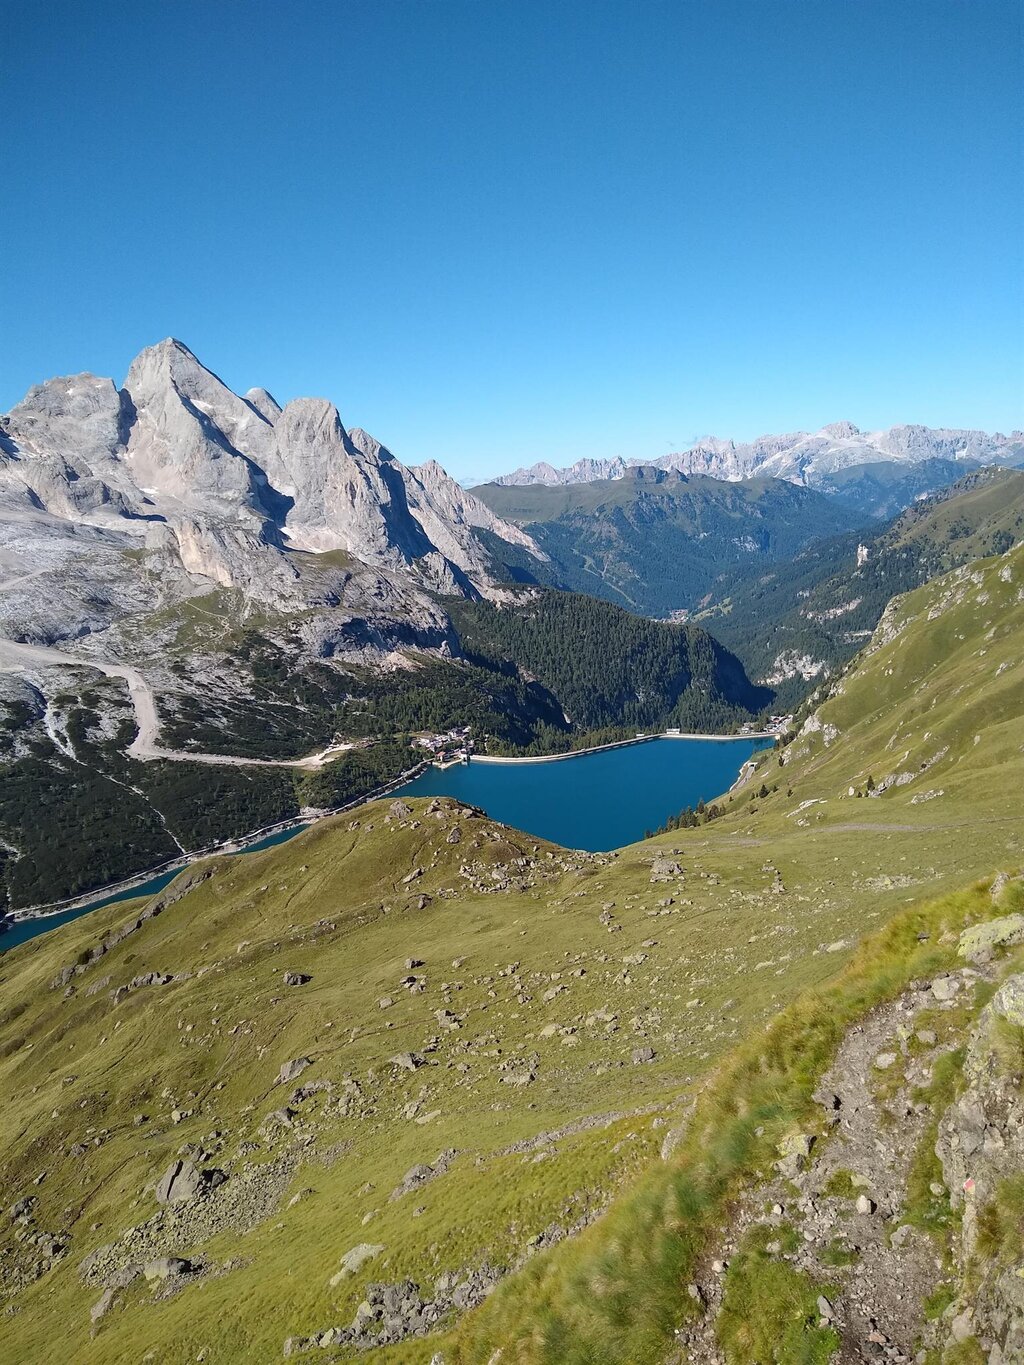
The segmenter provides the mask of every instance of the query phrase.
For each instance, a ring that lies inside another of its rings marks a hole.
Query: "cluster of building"
[[[427,733],[417,736],[414,742],[431,753],[436,763],[443,765],[467,761],[472,749],[471,726],[464,726],[450,729],[442,733]]]
[[[737,732],[741,735],[764,733],[779,735],[784,734],[788,729],[793,718],[791,714],[787,715],[773,715],[762,725],[755,723],[744,723]]]

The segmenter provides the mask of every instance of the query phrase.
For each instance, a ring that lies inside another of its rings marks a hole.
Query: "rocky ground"
[[[819,1328],[835,1330],[840,1344],[829,1358],[836,1365],[889,1361],[899,1365],[938,1360],[945,1348],[969,1342],[982,1353],[976,1358],[997,1365],[1024,1358],[1024,1296],[1019,1275],[982,1267],[980,1283],[971,1275],[977,1248],[977,1210],[1001,1179],[1020,1173],[1024,1162],[1024,1114],[1019,1075],[1001,1073],[991,1037],[998,1022],[1024,1023],[1024,975],[1008,977],[986,1009],[979,1007],[1000,975],[991,958],[994,947],[1024,941],[1024,917],[1013,915],[964,934],[960,954],[975,963],[928,981],[913,981],[907,991],[851,1029],[815,1095],[823,1110],[820,1130],[795,1133],[780,1145],[775,1178],[746,1190],[702,1275],[687,1290],[706,1310],[696,1324],[680,1331],[677,1364],[726,1365],[715,1328],[728,1284],[730,1261],[742,1248],[761,1247],[765,1255],[782,1259],[824,1291],[818,1296]],[[922,1190],[911,1187],[933,1151],[939,1164],[922,1207]],[[943,1059],[954,1066],[960,1084],[932,1094]],[[993,886],[998,897],[1006,882],[1000,878]],[[964,1046],[968,1059],[959,1077]]]

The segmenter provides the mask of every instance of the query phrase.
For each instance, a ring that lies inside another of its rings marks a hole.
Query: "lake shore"
[[[555,754],[524,757],[471,754],[468,762],[482,764],[531,764],[563,761],[663,739],[693,740],[721,742],[775,739],[774,732],[762,731],[745,734],[706,734],[694,732],[668,732],[638,735],[630,739]]]
[[[164,877],[169,881],[181,871],[206,858],[223,855],[233,856],[258,851],[254,846],[283,834],[298,833],[320,821],[383,798],[402,787],[425,770],[428,764],[422,762],[370,793],[328,810],[314,811],[266,826],[248,833],[162,863],[122,880],[69,899],[11,910],[5,916],[7,923],[13,925],[35,920],[43,920],[74,911],[87,912],[118,900],[132,899],[128,893]],[[0,931],[0,951],[4,950],[4,934]]]

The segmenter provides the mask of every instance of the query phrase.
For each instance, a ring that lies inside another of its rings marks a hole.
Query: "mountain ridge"
[[[627,469],[643,465],[690,474],[701,473],[732,482],[763,473],[813,487],[822,484],[839,471],[865,464],[883,463],[914,466],[930,460],[953,461],[962,467],[976,464],[1024,462],[1024,431],[1014,430],[1009,436],[970,429],[931,428],[911,423],[864,433],[849,421],[828,424],[817,431],[764,435],[746,443],[710,436],[700,438],[688,449],[652,459],[615,457],[604,459],[585,458],[559,469],[544,461],[486,481],[503,486],[533,484],[562,485],[621,478]]]
[[[36,514],[133,535],[143,544],[178,557],[184,570],[245,591],[257,579],[284,597],[293,574],[283,558],[290,549],[318,553],[341,550],[375,569],[400,573],[428,590],[461,594],[494,589],[487,558],[472,532],[476,524],[530,551],[529,537],[503,524],[436,466],[424,477],[362,431],[349,435],[333,402],[301,397],[281,407],[265,389],[238,397],[181,342],[170,338],[141,352],[131,364],[123,387],[87,373],[37,384],[0,422],[0,518]],[[443,552],[424,529],[428,525],[444,542]]]

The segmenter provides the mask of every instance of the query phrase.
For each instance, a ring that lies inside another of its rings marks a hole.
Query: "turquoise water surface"
[[[431,768],[401,789],[399,794],[414,796],[449,795],[484,809],[494,819],[570,848],[601,852],[635,842],[685,808],[722,795],[733,784],[744,762],[771,741],[659,739],[559,761],[501,764],[474,762],[445,769]]]

